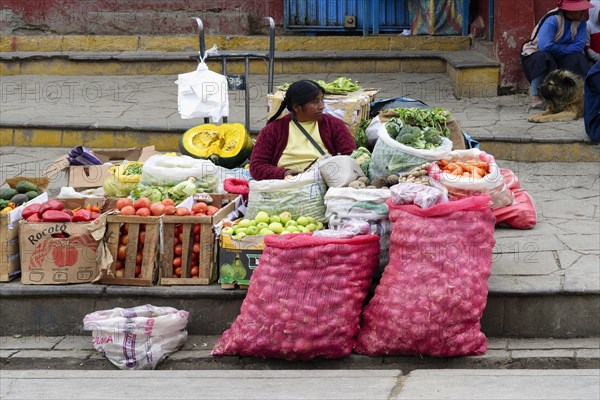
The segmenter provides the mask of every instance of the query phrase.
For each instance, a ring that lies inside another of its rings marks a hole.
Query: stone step
[[[190,335],[181,349],[167,357],[157,365],[157,370],[209,370],[232,369],[278,370],[289,369],[333,369],[337,370],[374,369],[380,370],[401,369],[404,374],[422,369],[598,369],[600,365],[600,338],[554,339],[535,338],[529,339],[499,338],[488,338],[488,349],[485,355],[448,358],[439,358],[408,356],[371,357],[355,354],[343,359],[333,360],[318,359],[302,362],[292,362],[283,360],[228,356],[216,358],[210,355],[211,350],[218,339],[219,335]],[[5,370],[33,369],[90,370],[112,370],[116,368],[109,360],[102,356],[94,349],[91,339],[91,332],[87,332],[83,335],[47,336],[0,336],[0,369]]]
[[[152,304],[156,306],[168,306],[191,311],[191,317],[187,328],[192,335],[214,335],[229,327],[238,314],[247,292],[243,290],[224,290],[217,284],[202,286],[173,286],[133,287],[127,286],[82,284],[65,286],[39,285],[23,285],[18,280],[0,284],[0,297],[2,304],[0,311],[0,327],[3,335],[80,335],[83,316],[96,310],[118,307],[126,308],[144,304]],[[533,338],[568,338],[592,336],[600,336],[600,314],[598,310],[600,295],[598,289],[577,281],[580,274],[591,266],[582,261],[578,268],[565,272],[564,278],[553,274],[545,274],[540,270],[551,270],[550,265],[525,272],[503,271],[501,266],[495,266],[492,270],[501,270],[490,278],[488,302],[481,321],[483,331],[487,336]],[[552,252],[524,253],[517,257],[546,263],[553,257]],[[506,253],[505,259],[514,258],[515,254]],[[593,262],[593,255],[587,262]]]

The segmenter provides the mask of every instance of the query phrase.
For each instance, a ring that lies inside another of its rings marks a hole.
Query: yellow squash
[[[252,141],[245,128],[241,123],[226,123],[220,125],[206,124],[195,126],[184,133],[180,139],[179,145],[182,153],[196,158],[209,159],[215,164],[228,168],[233,168],[241,166],[249,157],[252,149]]]

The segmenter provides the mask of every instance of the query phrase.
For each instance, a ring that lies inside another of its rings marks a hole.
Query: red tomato
[[[144,231],[140,231],[139,234],[138,239],[138,243],[142,245],[145,243],[146,232]]]
[[[145,197],[141,197],[135,201],[133,205],[136,210],[142,208],[150,208],[151,204],[152,204],[151,200]]]
[[[175,273],[176,277],[179,277],[177,278],[181,277],[181,269],[182,268],[178,267],[176,268],[175,269]]]
[[[122,260],[122,261],[126,259],[127,247],[126,245],[119,245],[117,253],[117,260]]]
[[[118,210],[121,210],[123,207],[128,206],[133,206],[133,202],[128,198],[119,198],[117,201],[116,206]]]
[[[164,214],[164,212],[165,206],[161,203],[154,203],[150,205],[150,210],[153,216],[159,216]]]
[[[193,253],[198,254],[200,253],[200,247],[199,243],[194,243],[192,250]]]
[[[139,277],[141,274],[142,266],[140,264],[136,264],[135,269],[135,277]]]
[[[182,243],[181,242],[178,236],[177,235],[174,239],[174,245],[177,245],[178,243]]]
[[[194,234],[199,234],[201,230],[201,225],[199,224],[194,224],[193,231]]]
[[[151,212],[149,208],[145,207],[141,207],[136,210],[135,215],[146,217],[150,216],[151,214]]]
[[[197,266],[193,266],[191,269],[191,276],[194,277],[198,277],[199,275],[199,267]]]
[[[208,206],[206,213],[209,216],[211,216],[215,214],[219,211],[219,208],[216,207],[211,205],[212,206]]]
[[[136,209],[132,206],[124,206],[120,211],[122,215],[135,215],[136,211]]]
[[[166,198],[162,200],[161,203],[166,206],[174,206],[174,202],[173,200],[169,198]]]
[[[164,209],[164,214],[167,215],[175,215],[176,211],[176,209],[174,205],[166,205]]]
[[[224,220],[226,221],[223,221],[223,227],[230,227],[234,224],[230,221],[228,220]]]
[[[124,277],[124,269],[120,269],[115,271],[115,277],[120,278]]]
[[[190,210],[184,207],[177,207],[175,211],[175,214],[178,216],[186,216],[191,214]]]
[[[120,270],[124,268],[124,262],[121,260],[117,260],[116,263],[116,270]]]
[[[136,255],[136,264],[141,264],[143,260],[143,254],[142,252],[138,252]]]
[[[175,257],[173,260],[173,266],[176,268],[180,268],[182,263],[182,261],[181,257]]]
[[[196,213],[204,213],[207,209],[208,205],[204,202],[197,202],[199,203],[195,203],[192,207],[192,211]]]
[[[200,240],[200,234],[196,234],[195,236],[194,234],[194,240],[195,242],[199,242]]]
[[[174,247],[174,254],[179,256],[182,255],[182,244],[176,244]]]
[[[127,234],[128,232],[128,224],[123,224],[122,226],[121,224],[120,230],[121,234]]]
[[[122,235],[120,239],[120,243],[123,245],[127,245],[128,243],[128,235]]]

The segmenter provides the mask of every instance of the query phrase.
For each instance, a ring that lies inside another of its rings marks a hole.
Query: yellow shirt
[[[302,171],[312,163],[313,161],[321,156],[318,150],[309,141],[292,120],[290,120],[288,142],[278,162],[278,167]],[[315,120],[310,122],[300,122],[300,124],[322,149],[327,152],[326,148],[321,139],[318,127],[318,123]]]

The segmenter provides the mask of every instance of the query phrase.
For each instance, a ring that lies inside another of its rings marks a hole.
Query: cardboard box
[[[203,201],[206,195],[212,200],[208,202],[220,209],[213,216],[162,216],[163,226],[162,233],[163,252],[161,256],[161,285],[205,285],[214,282],[217,278],[217,265],[218,245],[213,226],[236,212],[243,204],[243,199],[241,195],[233,194],[200,194],[199,196]],[[174,243],[174,231],[177,224],[181,224],[182,234],[181,277],[173,277]],[[199,269],[199,277],[191,277],[190,271],[193,260],[192,248],[196,242],[199,246],[199,254],[197,262]],[[194,202],[191,198],[181,204],[191,209]],[[199,234],[193,233],[196,225],[199,229]]]
[[[239,240],[235,239],[229,235],[221,235],[219,246],[219,282],[223,289],[232,289],[237,285],[243,288],[247,286],[254,269],[258,268],[259,260],[264,248],[264,237],[257,235],[246,236]],[[224,265],[230,265],[233,270],[233,279],[231,276],[231,270],[225,271]],[[245,273],[238,267],[240,263],[245,271]]]
[[[6,282],[11,280],[18,276],[21,270],[19,247],[19,222],[21,219],[22,210],[28,205],[45,202],[48,198],[47,193],[42,194],[9,212],[0,214],[0,282]]]
[[[378,89],[363,89],[344,95],[333,95],[327,94],[324,99],[326,109],[325,112],[329,114],[333,114],[344,120],[350,131],[355,136],[361,120],[369,118],[370,104],[374,100],[376,95],[379,91]],[[278,110],[285,96],[285,91],[278,90],[276,93],[267,95],[267,119],[271,118]],[[284,111],[281,116],[285,115],[288,111]]]
[[[94,222],[64,223],[47,222],[35,223],[20,221],[19,226],[19,247],[21,255],[22,283],[27,284],[54,284],[91,282],[97,277],[98,273],[96,258],[96,253],[99,241],[94,239],[90,233],[92,229],[97,230],[98,224],[105,223],[100,218]],[[84,208],[87,204],[100,207],[103,212],[112,204],[105,198],[78,198],[76,199],[60,199],[66,209]],[[48,200],[46,193],[25,204],[40,203]]]
[[[154,146],[149,146],[142,148],[110,149],[92,149],[91,152],[105,164],[100,165],[80,166],[74,166],[70,165],[67,154],[55,161],[55,168],[53,173],[59,172],[65,170],[67,171],[68,186],[75,188],[77,190],[100,187],[103,185],[105,179],[112,176],[109,171],[112,165],[125,161],[145,161],[151,156],[160,153],[156,151]]]
[[[22,220],[19,225],[19,244],[22,272],[20,281],[24,284],[59,284],[92,282],[98,276],[98,270],[96,260],[96,254],[99,242],[94,239],[90,232],[90,227],[94,222],[87,223],[53,222],[29,223]]]

